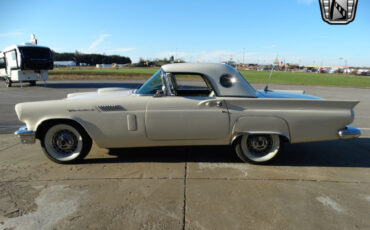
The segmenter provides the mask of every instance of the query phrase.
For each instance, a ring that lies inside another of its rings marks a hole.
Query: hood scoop
[[[120,88],[117,87],[113,88],[102,88],[97,90],[98,95],[99,94],[102,94],[114,92],[125,91],[129,91],[132,89],[126,88]]]

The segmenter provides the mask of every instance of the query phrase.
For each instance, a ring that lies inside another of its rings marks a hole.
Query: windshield
[[[49,48],[33,47],[19,47],[19,49],[23,55],[24,58],[29,59],[50,59],[51,57],[51,53]]]
[[[157,90],[161,90],[162,88],[162,82],[161,75],[161,71],[159,70],[136,91],[137,94],[155,94]]]

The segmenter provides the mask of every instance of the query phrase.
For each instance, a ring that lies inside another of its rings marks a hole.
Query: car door
[[[145,119],[146,128],[146,132],[149,138],[153,140],[200,140],[204,139],[215,140],[225,138],[229,135],[229,113],[225,102],[221,99],[216,98],[212,93],[212,88],[207,82],[203,76],[199,74],[177,73],[167,73],[163,76],[168,89],[166,94],[162,96],[154,96],[148,101]]]
[[[178,96],[164,96],[162,97],[152,97],[148,102],[145,119],[146,128],[146,132],[149,138],[153,140],[190,140],[213,139],[221,139],[226,137],[229,133],[229,114],[225,102],[216,98],[187,96],[186,97]]]

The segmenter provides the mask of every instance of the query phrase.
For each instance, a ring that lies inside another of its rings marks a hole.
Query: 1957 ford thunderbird
[[[241,160],[256,163],[264,163],[273,159],[281,149],[282,142],[296,143],[359,137],[361,133],[359,129],[347,125],[354,120],[354,107],[359,101],[338,101],[326,100],[299,92],[255,90],[235,68],[224,64],[179,64],[166,64],[138,89],[114,88],[103,88],[93,92],[67,94],[65,99],[35,102],[19,103],[15,107],[18,118],[27,125],[15,132],[23,143],[34,143],[38,138],[47,157],[58,163],[72,163],[82,159],[89,153],[93,140],[99,147],[110,148],[165,146],[212,145],[232,145]],[[197,77],[200,81],[194,81]]]

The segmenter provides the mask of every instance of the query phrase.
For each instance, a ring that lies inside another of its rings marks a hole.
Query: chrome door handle
[[[198,103],[198,105],[212,106],[212,103],[214,106],[215,100],[213,99],[209,100],[205,100]]]
[[[209,100],[201,101],[201,102],[197,104],[199,105],[203,105],[211,107],[217,106],[218,107],[222,107],[224,106],[224,102],[222,100],[220,101],[214,100],[216,99],[213,99]]]

